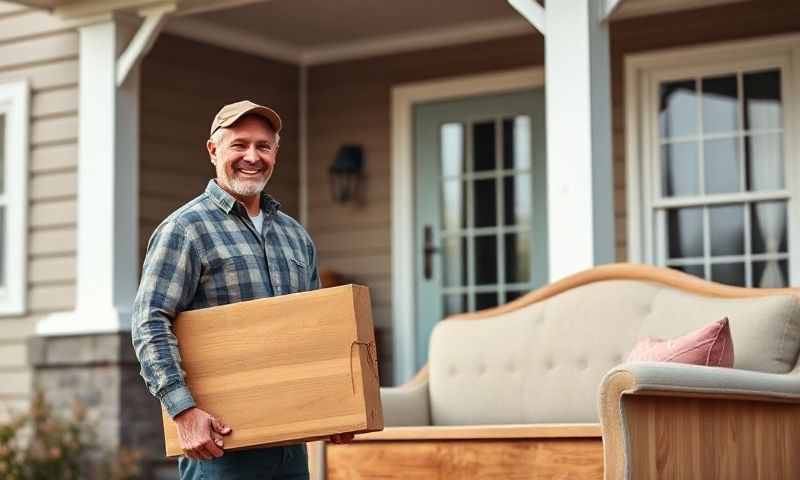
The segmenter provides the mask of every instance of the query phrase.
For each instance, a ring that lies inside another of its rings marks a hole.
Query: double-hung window
[[[632,259],[665,266],[720,283],[751,287],[781,287],[800,284],[800,161],[797,142],[799,87],[795,72],[800,63],[800,36],[646,55],[628,62],[628,124],[629,247]]]
[[[19,82],[0,84],[0,315],[18,315],[24,313],[26,301],[26,262],[27,258],[26,235],[28,159],[29,91],[27,82]]]

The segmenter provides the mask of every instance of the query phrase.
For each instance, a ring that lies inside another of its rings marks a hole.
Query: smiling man
[[[239,425],[230,426],[197,406],[184,380],[177,342],[170,328],[176,315],[183,311],[316,289],[320,287],[314,245],[305,229],[296,221],[279,210],[279,203],[263,192],[275,169],[282,122],[276,111],[249,101],[240,101],[223,107],[213,119],[207,149],[216,174],[203,193],[168,216],[155,230],[148,245],[132,319],[132,338],[145,383],[176,423],[184,452],[178,463],[180,479],[273,480],[308,479],[307,452],[304,444],[224,453],[224,437]],[[348,441],[352,436],[337,436],[333,441]]]

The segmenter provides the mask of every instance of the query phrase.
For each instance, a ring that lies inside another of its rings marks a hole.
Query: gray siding
[[[25,405],[31,392],[31,374],[27,361],[26,338],[33,333],[37,321],[50,312],[69,310],[74,308],[76,236],[76,197],[78,74],[78,34],[69,24],[46,13],[6,2],[0,2],[0,83],[27,78],[32,90],[30,142],[28,242],[28,314],[23,317],[0,317],[0,417],[8,411],[4,407],[19,409]]]

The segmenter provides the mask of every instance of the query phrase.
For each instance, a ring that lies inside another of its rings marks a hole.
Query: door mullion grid
[[[474,311],[476,303],[474,287],[475,287],[475,266],[476,260],[474,234],[474,181],[470,180],[465,182],[467,186],[466,191],[466,209],[465,213],[467,221],[467,256],[468,260],[467,265],[467,311]],[[465,173],[469,173],[473,171],[474,160],[473,147],[473,122],[469,121],[466,124],[464,139],[465,139]]]
[[[505,296],[505,254],[504,229],[504,214],[505,208],[504,204],[503,185],[504,178],[502,172],[502,167],[505,165],[503,156],[504,152],[502,147],[504,139],[503,122],[502,117],[497,117],[494,122],[495,128],[495,169],[496,205],[496,221],[497,231],[496,235],[497,249],[497,276],[498,278],[497,305],[503,305]]]
[[[751,231],[750,226],[751,222],[749,202],[743,203],[744,215],[744,228],[745,258],[745,286],[749,288],[753,286],[753,268],[751,254]],[[740,192],[747,192],[746,177],[746,166],[745,133],[741,133],[738,138],[738,142],[737,146],[739,154],[740,182]],[[743,71],[737,71],[737,114],[740,132],[745,132],[744,115],[744,102]]]
[[[702,76],[695,79],[698,96],[697,107],[699,138],[697,147],[698,151],[699,187],[701,196],[706,196],[705,181],[704,135],[703,97],[703,93]],[[702,206],[702,223],[703,241],[704,275],[706,280],[711,280],[710,243],[710,233],[709,210],[708,206]]]

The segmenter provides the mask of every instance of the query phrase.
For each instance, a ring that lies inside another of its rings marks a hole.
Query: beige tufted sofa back
[[[610,369],[623,361],[637,340],[645,336],[674,337],[726,316],[730,319],[737,368],[783,374],[795,368],[800,347],[800,300],[789,294],[744,298],[714,298],[656,283],[639,280],[604,280],[569,289],[542,301],[484,319],[451,319],[438,324],[430,338],[429,385],[432,424],[439,425],[597,422],[596,395],[602,377]]]

